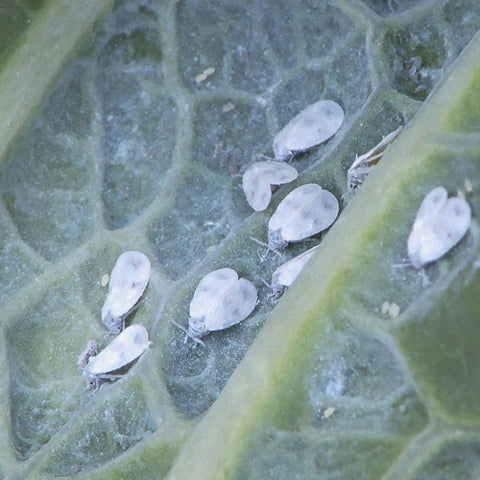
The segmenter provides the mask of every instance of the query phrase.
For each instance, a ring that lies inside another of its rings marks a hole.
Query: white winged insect
[[[416,268],[420,268],[424,265],[440,258],[459,242],[469,229],[471,221],[471,211],[467,201],[458,197],[448,198],[448,192],[442,187],[437,187],[428,193],[422,202],[416,216],[407,244],[408,255],[412,263]]]
[[[347,186],[349,191],[351,192],[358,188],[364,181],[374,167],[381,159],[388,148],[400,134],[404,126],[400,126],[399,128],[385,136],[376,146],[366,153],[356,158],[347,172]]]
[[[335,221],[339,211],[339,205],[337,200],[333,194],[316,184],[306,184],[295,189],[286,196],[279,205],[269,221],[268,242],[269,249],[276,249],[285,247],[288,243],[301,241],[326,229]]]
[[[124,253],[118,258],[110,276],[109,289],[105,302],[102,308],[102,320],[112,334],[117,334],[124,329],[124,319],[132,310],[142,295],[148,283],[150,275],[151,267],[150,261],[143,253],[135,251],[129,251]]]
[[[336,102],[329,100],[321,100],[307,107],[291,120],[276,136],[273,143],[273,147],[275,160],[280,161],[286,160],[297,153],[305,151],[324,142],[334,135],[340,127],[343,122],[344,116],[344,111]]]
[[[257,300],[257,291],[254,285],[244,278],[238,278],[238,274],[231,268],[223,268],[211,272],[204,277],[197,286],[190,304],[188,335],[195,339],[199,339],[212,331],[223,330],[240,322],[249,316],[256,306]]]
[[[289,260],[278,267],[272,274],[271,286],[274,292],[274,295],[279,295],[286,287],[290,287],[300,273],[319,247],[317,244],[316,246]]]
[[[272,194],[272,185],[279,185],[291,182],[298,177],[298,173],[295,168],[283,162],[269,161],[262,161],[249,166],[243,175],[242,184],[248,203],[255,211],[262,211],[266,209],[270,202]]]
[[[141,325],[136,324],[128,327],[112,340],[112,342],[96,356],[91,356],[83,372],[88,386],[97,389],[104,380],[114,380],[119,378],[123,375],[113,373],[131,363],[143,354],[147,350],[150,345],[146,329]]]

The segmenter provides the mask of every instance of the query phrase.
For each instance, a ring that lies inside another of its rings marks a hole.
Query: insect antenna
[[[187,342],[188,338],[190,338],[195,342],[198,344],[200,344],[205,348],[206,348],[205,343],[201,340],[192,336],[188,331],[188,330],[183,327],[173,320],[172,319],[169,321],[181,330],[186,334],[184,341],[185,345]]]
[[[249,238],[257,244],[266,248],[266,251],[264,255],[260,256],[261,262],[265,261],[266,257],[267,259],[268,252],[272,252],[276,254],[276,255],[280,257],[280,259],[284,260],[283,256],[279,251],[275,249],[270,247],[267,243],[262,242],[259,240],[255,238],[250,236]]]
[[[413,263],[410,260],[406,259],[402,259],[402,262],[397,264],[392,264],[392,267],[395,268],[406,268],[413,267]]]
[[[268,161],[274,161],[274,158],[263,154],[257,154],[257,158],[263,158],[267,160]]]

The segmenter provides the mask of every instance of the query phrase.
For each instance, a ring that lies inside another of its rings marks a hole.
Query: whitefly
[[[462,239],[470,227],[471,221],[471,211],[469,205],[464,199],[457,197],[448,198],[448,194],[444,187],[437,187],[428,193],[422,202],[416,216],[407,244],[408,256],[415,267],[419,268],[440,258]]]
[[[344,111],[336,102],[329,100],[321,100],[307,107],[291,120],[276,136],[273,143],[273,148],[275,160],[280,161],[286,160],[297,153],[305,151],[318,145],[324,142],[334,135],[343,123],[344,115]]]
[[[243,176],[242,183],[243,188],[247,201],[252,208],[257,211],[262,211],[266,209],[270,202],[272,194],[272,184],[274,186],[288,183],[294,180],[298,177],[298,173],[296,169],[286,163],[273,161],[257,162],[248,167]]]
[[[143,253],[135,251],[129,251],[124,253],[118,258],[110,276],[109,289],[105,302],[102,308],[102,320],[112,334],[117,334],[124,329],[124,318],[132,311],[140,298],[141,298],[150,278],[151,266],[149,259]]]
[[[235,270],[228,268],[223,268],[209,273],[199,282],[190,304],[188,335],[195,339],[199,339],[212,331],[222,330],[239,323],[250,315],[257,303],[257,290],[251,282],[243,278],[239,278]]]
[[[404,126],[400,126],[399,128],[385,136],[378,144],[366,153],[356,158],[348,170],[347,175],[347,186],[349,191],[351,192],[357,189],[365,180],[375,166],[379,162],[390,145],[394,142],[401,132]]]
[[[286,288],[291,286],[305,266],[320,246],[318,245],[310,249],[284,263],[275,270],[272,275],[271,286],[275,295],[279,295]]]
[[[277,249],[285,247],[289,243],[299,242],[328,228],[336,220],[339,210],[339,205],[337,200],[331,192],[323,189],[318,184],[307,184],[297,188],[288,194],[278,206],[275,212],[270,219],[268,227],[268,247],[271,249]]]
[[[140,325],[131,325],[121,332],[118,336],[113,339],[111,343],[96,356],[90,356],[87,364],[84,370],[84,375],[88,386],[98,388],[103,381],[108,380],[115,380],[123,376],[115,372],[131,363],[138,358],[147,350],[150,345],[148,337],[148,333],[144,326]]]

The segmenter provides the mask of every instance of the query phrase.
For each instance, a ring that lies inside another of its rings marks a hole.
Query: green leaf
[[[0,12],[3,40],[0,52],[0,167],[2,199],[0,211],[0,363],[5,374],[0,381],[0,479],[45,477],[211,479],[400,479],[475,478],[480,470],[478,358],[476,354],[479,256],[480,60],[480,6],[463,0],[386,2],[353,0],[276,2],[117,1],[112,8],[110,1],[25,1],[7,2]],[[100,312],[107,290],[100,282],[124,250],[142,250],[152,262],[152,275],[142,303],[125,321],[146,325],[153,346],[115,382],[106,382],[94,393],[87,391],[75,358],[92,338],[105,347],[113,338],[101,323]],[[267,211],[252,213],[242,193],[240,174],[261,155],[270,155],[274,135],[298,112],[319,99],[335,99],[345,110],[345,124],[330,141],[292,159],[300,178],[276,191]],[[268,218],[289,190],[312,181],[333,192],[341,203],[341,214],[329,231],[313,238],[320,250],[277,304],[267,285],[276,266],[311,246],[312,239],[288,247],[280,256],[266,252],[249,237],[266,240]],[[253,314],[239,325],[205,336],[205,348],[191,344],[171,321],[187,326],[189,302],[197,284],[207,272],[229,266],[256,285],[260,300]],[[407,238],[422,198],[440,184],[453,196],[461,191],[472,208],[472,227],[464,239],[441,259],[420,271],[404,265]],[[402,124],[406,128],[355,195],[347,194],[346,173],[353,160]],[[399,316],[383,314],[385,302],[399,306]]]

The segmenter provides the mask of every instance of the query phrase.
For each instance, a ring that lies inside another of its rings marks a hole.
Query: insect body
[[[88,386],[98,388],[100,384],[103,380],[114,380],[122,375],[112,373],[129,364],[142,355],[150,344],[147,331],[142,325],[131,325],[121,332],[118,336],[113,339],[111,343],[96,356],[91,356],[84,370],[84,375],[86,378]]]
[[[242,185],[248,202],[253,209],[257,211],[261,211],[265,210],[270,202],[272,191],[271,185],[278,185],[291,182],[297,178],[298,174],[297,170],[288,164],[274,161],[264,161],[255,163],[246,170],[243,176]]]
[[[142,295],[149,281],[151,266],[149,259],[142,253],[134,251],[130,251],[122,254],[118,259],[110,277],[109,290],[104,304],[102,308],[102,320],[112,334],[117,334],[124,328],[124,319],[131,311]]]
[[[317,245],[279,266],[272,274],[271,286],[274,291],[274,294],[277,295],[281,293],[285,287],[290,287],[293,283],[304,267],[308,262],[316,251],[319,245]]]
[[[257,292],[255,286],[244,278],[238,278],[238,274],[231,268],[223,268],[209,273],[199,283],[194,293],[190,306],[190,314],[188,334],[192,337],[198,339],[212,331],[225,329],[240,322],[249,316],[257,302]]]
[[[307,107],[291,120],[276,136],[273,143],[274,156],[276,161],[283,161],[295,154],[309,149],[327,140],[337,132],[343,122],[344,116],[343,110],[336,102],[329,100],[322,100]]]
[[[99,346],[97,342],[94,340],[92,340],[88,342],[84,351],[78,355],[77,362],[78,367],[83,368],[87,365],[88,362],[90,357],[97,355]]]
[[[269,222],[268,245],[270,249],[283,248],[287,243],[301,241],[326,229],[334,222],[338,214],[339,208],[338,202],[334,195],[328,191],[322,189],[318,184],[307,184],[297,188],[288,194],[277,207]]]
[[[388,148],[398,136],[404,127],[400,126],[398,129],[385,136],[376,146],[366,153],[356,158],[347,172],[347,182],[348,190],[351,192],[359,187],[364,181],[374,167],[381,159]]]
[[[422,202],[417,214],[407,243],[408,255],[413,265],[418,268],[441,257],[457,244],[469,229],[471,221],[471,211],[467,201],[458,197],[452,197],[448,199],[448,192],[442,187],[437,187],[428,193]]]

